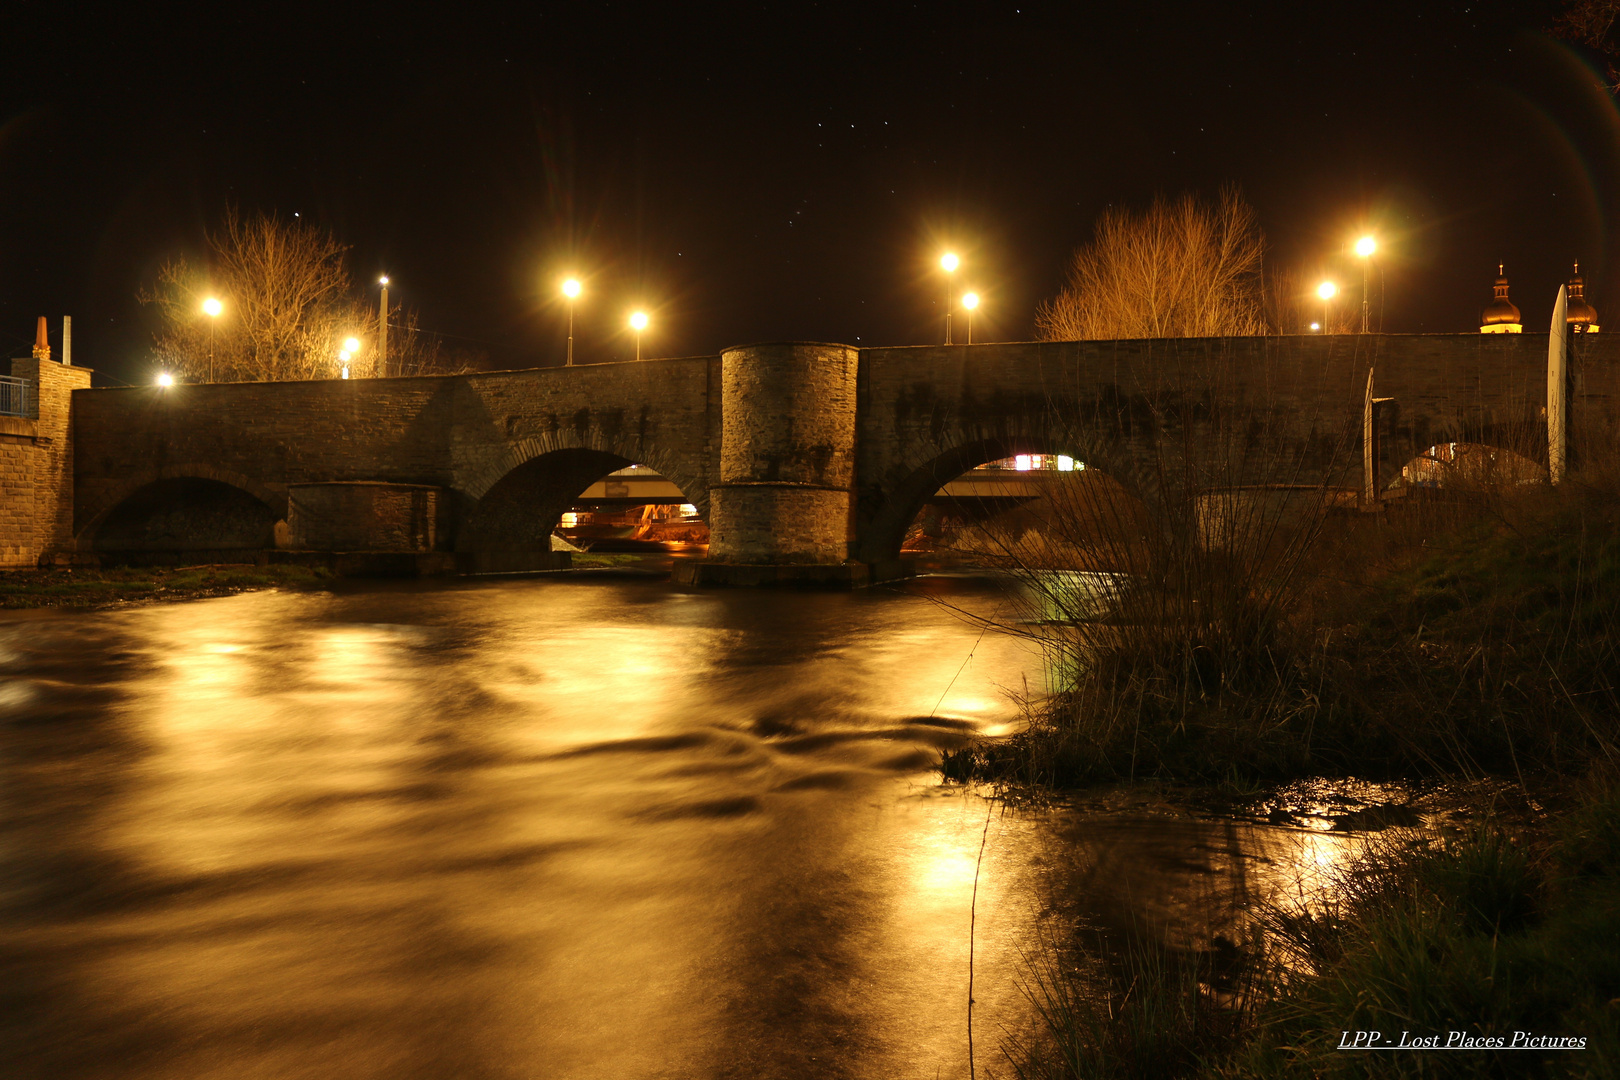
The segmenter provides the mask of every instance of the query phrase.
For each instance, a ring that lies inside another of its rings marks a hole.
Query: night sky
[[[1610,192],[1620,190],[1620,114],[1582,53],[1548,35],[1558,4],[1222,5],[536,4],[506,8],[320,5],[78,6],[14,3],[0,25],[6,56],[0,111],[0,343],[25,356],[36,315],[74,315],[74,359],[113,381],[147,381],[151,325],[133,295],[167,256],[196,254],[229,203],[321,224],[352,247],[353,276],[368,284],[384,271],[425,328],[503,368],[562,363],[563,333],[557,283],[571,269],[586,279],[575,346],[580,362],[630,357],[625,318],[638,303],[652,312],[646,355],[692,355],[758,339],[808,339],[879,345],[936,341],[943,296],[935,259],[948,246],[965,259],[959,282],[983,294],[975,339],[1028,339],[1036,305],[1060,287],[1067,258],[1104,207],[1238,183],[1257,210],[1269,240],[1268,265],[1360,284],[1344,250],[1364,226],[1382,237],[1388,332],[1473,331],[1501,260],[1530,330],[1544,329],[1557,287],[1579,257],[1600,316],[1620,327]]]

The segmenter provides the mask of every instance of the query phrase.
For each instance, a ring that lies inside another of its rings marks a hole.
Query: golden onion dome
[[[1568,283],[1566,307],[1566,322],[1580,329],[1594,324],[1598,321],[1595,310],[1584,296],[1584,280],[1579,270],[1578,260],[1574,265],[1574,275]]]
[[[1520,310],[1510,301],[1508,280],[1505,276],[1503,264],[1499,264],[1499,273],[1494,284],[1495,299],[1482,310],[1481,325],[1485,326],[1501,324],[1518,324],[1522,322]]]

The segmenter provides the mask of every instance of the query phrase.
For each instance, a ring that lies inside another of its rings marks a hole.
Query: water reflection
[[[1006,688],[1040,692],[1040,659],[1019,639],[986,635],[915,593],[801,594],[675,591],[662,582],[553,580],[422,584],[314,594],[266,593],[89,615],[32,615],[0,623],[0,905],[4,1034],[16,1075],[48,1077],[531,1077],[928,1076],[964,1074],[969,902],[977,878],[976,1028],[983,1053],[1002,1027],[1024,1024],[1019,954],[1061,903],[1082,904],[1099,920],[1118,902],[1170,924],[1188,920],[1190,878],[1253,883],[1267,858],[1263,826],[1132,826],[1130,814],[1013,816],[933,783],[927,766],[966,732],[1003,730],[1018,718]],[[955,582],[953,603],[991,605],[995,594]]]

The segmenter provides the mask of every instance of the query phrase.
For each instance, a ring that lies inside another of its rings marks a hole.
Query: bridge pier
[[[869,579],[868,567],[850,561],[859,350],[846,344],[774,343],[731,348],[721,353],[722,426],[719,483],[710,490],[710,544],[708,561],[677,567],[677,580],[690,584],[860,584]]]

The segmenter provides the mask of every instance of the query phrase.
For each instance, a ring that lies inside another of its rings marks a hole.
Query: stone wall
[[[429,552],[436,548],[440,488],[428,486],[375,483],[294,484],[290,487],[288,524],[291,548],[346,552],[371,551],[394,552]]]
[[[1386,482],[1411,458],[1444,441],[1486,442],[1546,460],[1544,416],[1547,336],[1462,334],[1153,340],[863,349],[861,357],[856,524],[858,558],[872,562],[894,557],[906,527],[938,484],[986,461],[1026,452],[1068,453],[1113,476],[1152,506],[1158,497],[1158,466],[1181,468],[1183,448],[1210,451],[1205,438],[1232,437],[1237,426],[1215,422],[1221,414],[1244,417],[1243,443],[1230,449],[1245,463],[1242,484],[1344,482],[1354,487],[1360,480],[1360,420],[1369,369],[1376,365],[1375,394],[1395,399],[1380,410],[1380,474]],[[1590,437],[1611,439],[1620,399],[1620,336],[1598,334],[1575,338],[1575,421]]]
[[[159,481],[193,478],[230,484],[285,520],[292,486],[355,481],[442,489],[435,543],[440,549],[513,555],[543,547],[559,513],[590,483],[623,464],[647,464],[675,483],[712,526],[711,558],[735,565],[891,561],[917,509],[944,483],[982,462],[1030,451],[1071,454],[1107,474],[1153,508],[1163,475],[1217,449],[1240,466],[1224,486],[1328,482],[1359,486],[1362,406],[1369,369],[1376,365],[1375,393],[1395,399],[1380,412],[1380,474],[1387,480],[1409,459],[1441,441],[1483,442],[1544,460],[1545,336],[1463,334],[1026,343],[871,349],[798,343],[742,347],[706,357],[440,377],[75,391],[73,395],[73,534],[87,547],[120,504]],[[1573,419],[1590,452],[1613,444],[1620,391],[1620,334],[1576,338]],[[71,546],[60,506],[35,511],[55,529],[53,545]]]
[[[72,550],[74,440],[70,437],[72,392],[90,386],[91,370],[33,358],[12,360],[11,376],[29,380],[34,386],[38,418],[0,417],[0,530],[0,567],[33,566],[54,554]]]
[[[38,558],[35,528],[35,496],[36,426],[33,420],[0,416],[0,568],[34,566]]]
[[[77,449],[74,526],[84,546],[93,546],[96,531],[114,508],[142,487],[164,479],[196,476],[237,486],[269,506],[279,520],[287,517],[289,487],[294,484],[358,481],[424,485],[446,489],[453,512],[440,546],[459,542],[456,533],[485,494],[509,474],[533,459],[580,448],[651,466],[678,484],[700,511],[706,513],[709,478],[716,468],[718,425],[717,358],[696,358],[457,376],[244,384],[186,385],[84,391],[75,396]]]

